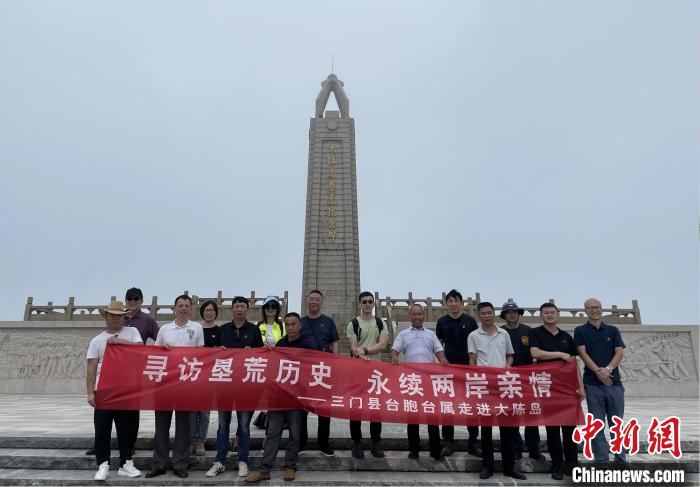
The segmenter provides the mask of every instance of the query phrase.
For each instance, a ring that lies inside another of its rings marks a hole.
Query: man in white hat
[[[98,470],[94,477],[95,480],[106,480],[109,471],[110,449],[112,422],[116,427],[120,456],[120,467],[118,471],[118,475],[129,477],[137,477],[142,474],[133,464],[133,448],[137,437],[139,410],[108,410],[96,408],[95,393],[98,384],[102,362],[107,344],[143,345],[138,329],[124,326],[124,304],[120,301],[112,301],[106,309],[100,309],[100,313],[105,317],[106,329],[91,340],[87,353],[87,401],[94,408],[95,453],[98,466]]]

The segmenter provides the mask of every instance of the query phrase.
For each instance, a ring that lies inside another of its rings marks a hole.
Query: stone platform
[[[95,470],[94,457],[86,456],[83,452],[93,444],[92,409],[87,405],[83,396],[28,396],[0,395],[0,485],[74,485],[99,484],[92,480]],[[570,477],[561,482],[553,481],[548,474],[549,462],[533,462],[526,458],[520,464],[529,477],[527,481],[515,481],[497,472],[488,482],[478,479],[482,461],[466,453],[466,431],[464,427],[456,427],[457,453],[443,461],[434,461],[427,453],[427,432],[422,427],[423,449],[419,461],[407,459],[405,425],[383,424],[383,442],[387,455],[387,459],[375,459],[367,452],[367,459],[360,460],[353,459],[349,451],[351,443],[347,420],[333,419],[331,423],[331,445],[336,451],[336,456],[329,458],[320,455],[314,438],[316,417],[309,415],[309,450],[300,455],[297,485],[563,485],[571,483]],[[630,457],[632,469],[682,468],[686,473],[686,485],[700,485],[698,476],[700,457],[700,422],[698,418],[698,400],[651,400],[629,399],[627,403],[627,418],[636,417],[645,431],[653,415],[664,417],[674,414],[682,419],[681,433],[683,457],[676,462],[669,454],[659,455],[640,454]],[[194,457],[189,478],[182,480],[169,473],[155,479],[117,477],[114,467],[106,484],[117,485],[243,485],[236,472],[236,454],[232,451],[227,462],[227,471],[212,480],[203,476],[213,460],[217,419],[216,413],[212,413],[206,457]],[[152,411],[143,411],[135,459],[136,466],[147,471],[151,465],[151,451],[154,423]],[[250,466],[253,470],[260,461],[264,431],[252,427]],[[262,485],[290,485],[281,480],[281,472],[273,470],[273,480]],[[544,429],[541,427],[542,449],[547,458]],[[283,468],[283,454],[279,454],[276,469]],[[641,451],[646,451],[645,435],[641,434]],[[113,451],[113,465],[116,469],[117,452]],[[365,436],[369,437],[367,424],[363,424]],[[499,453],[495,457],[499,471]]]

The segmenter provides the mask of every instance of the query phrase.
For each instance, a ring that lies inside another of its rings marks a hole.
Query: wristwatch
[[[367,347],[363,347],[363,352],[364,350],[365,355],[368,355],[368,349]]]
[[[613,373],[613,369],[607,366],[604,368],[611,374]]]

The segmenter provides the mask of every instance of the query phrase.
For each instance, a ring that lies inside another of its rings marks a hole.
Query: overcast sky
[[[26,297],[63,304],[73,295],[80,304],[101,304],[134,284],[168,302],[185,289],[197,295],[276,294],[289,289],[294,310],[300,305],[309,122],[315,99],[335,57],[335,72],[344,82],[356,128],[361,287],[389,296],[434,296],[453,287],[499,304],[511,296],[523,306],[537,306],[551,297],[562,306],[580,306],[590,295],[625,308],[638,298],[644,323],[698,324],[698,177],[700,118],[700,3],[696,1],[569,1],[277,2],[7,1],[0,2],[0,271],[0,319],[21,319]]]

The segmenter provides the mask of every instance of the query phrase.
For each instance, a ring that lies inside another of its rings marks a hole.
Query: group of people
[[[425,311],[419,303],[409,307],[411,326],[397,334],[390,348],[391,363],[433,363],[499,367],[510,367],[555,360],[572,361],[579,357],[585,364],[583,376],[579,376],[579,397],[587,400],[589,413],[612,426],[612,415],[623,417],[624,393],[617,367],[622,359],[624,344],[617,327],[602,322],[602,304],[592,297],[583,303],[588,321],[575,329],[573,336],[558,327],[559,310],[552,302],[540,306],[541,326],[533,328],[519,321],[525,311],[513,302],[504,303],[499,314],[506,324],[497,328],[494,306],[488,302],[478,303],[477,314],[480,324],[463,310],[463,296],[454,288],[445,295],[447,314],[437,321],[435,332],[425,327]],[[256,325],[247,320],[249,301],[240,295],[232,300],[232,321],[217,326],[219,310],[216,301],[204,301],[199,310],[203,324],[191,321],[191,297],[180,295],[174,303],[175,320],[159,328],[154,319],[141,311],[143,295],[140,289],[132,288],[126,292],[126,307],[119,301],[113,301],[102,311],[107,328],[90,342],[87,355],[87,401],[94,407],[100,368],[107,343],[135,345],[145,344],[150,337],[156,345],[171,347],[199,347],[250,348],[268,346],[305,348],[330,353],[339,353],[339,335],[333,319],[321,313],[323,294],[317,290],[310,291],[306,298],[307,314],[303,317],[293,311],[282,317],[279,298],[270,295],[263,302],[261,319]],[[236,411],[238,475],[250,483],[269,479],[284,428],[289,430],[289,439],[286,447],[284,480],[295,480],[299,452],[305,450],[308,437],[304,409],[268,412],[263,456],[258,471],[250,473],[248,463],[252,411]],[[138,477],[142,473],[133,465],[133,452],[139,425],[139,412],[94,409],[95,453],[98,466],[95,480],[104,480],[108,477],[112,423],[116,426],[120,457],[119,476]],[[380,360],[389,343],[389,332],[383,321],[373,315],[374,295],[363,291],[357,298],[361,314],[348,323],[346,334],[352,356],[362,360]],[[188,477],[189,455],[204,455],[210,411],[175,411],[175,436],[173,445],[172,466],[175,476]],[[503,474],[518,479],[527,478],[515,466],[525,448],[531,459],[541,461],[539,428],[524,427],[524,442],[518,427],[499,427]],[[562,480],[566,471],[578,463],[578,452],[572,437],[575,425],[546,426],[546,440],[552,463],[552,479]],[[169,434],[173,411],[156,411],[152,469],[144,475],[149,478],[165,474],[168,468]],[[468,426],[467,453],[482,458],[480,478],[487,479],[494,474],[494,452],[491,426],[481,426],[481,441],[478,426]],[[214,477],[225,471],[228,452],[232,411],[219,411],[215,460],[205,476]],[[439,462],[455,452],[454,426],[442,425],[442,444],[439,426],[428,425],[429,455]],[[336,454],[330,446],[330,417],[318,416],[317,440],[320,454],[327,457]],[[364,459],[365,454],[360,421],[350,421],[353,458]],[[608,463],[609,453],[605,432],[601,430],[592,442],[595,462]],[[370,422],[371,454],[378,458],[386,457],[381,444],[382,423]],[[420,447],[419,425],[409,424],[407,428],[409,458],[418,460]],[[624,454],[615,454],[615,462],[625,462]]]

